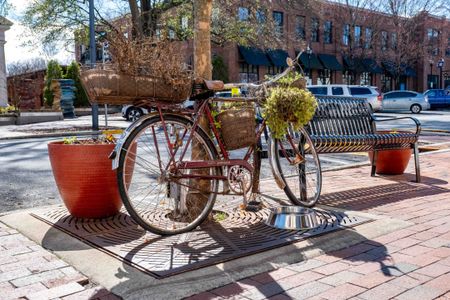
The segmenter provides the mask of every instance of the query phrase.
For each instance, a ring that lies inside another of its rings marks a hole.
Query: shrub
[[[67,68],[67,70],[65,76],[66,79],[70,79],[74,80],[75,84],[75,89],[76,87],[74,106],[77,107],[84,107],[89,106],[89,101],[87,96],[81,84],[80,77],[80,69],[79,64],[75,61],[73,61]]]
[[[44,96],[45,100],[44,100],[46,105],[51,107],[53,104],[54,95],[50,88],[51,83],[53,79],[60,79],[63,77],[61,65],[60,67],[59,63],[55,60],[50,60],[47,65],[47,70],[45,79]]]
[[[212,58],[212,64],[213,68],[212,75],[213,80],[220,80],[224,82],[228,82],[228,70],[222,57],[217,55]]]

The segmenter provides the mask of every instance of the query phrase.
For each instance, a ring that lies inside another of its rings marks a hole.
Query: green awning
[[[394,62],[390,61],[383,61],[382,64],[386,72],[386,73],[390,74],[390,75],[395,77],[397,73],[397,71],[396,64]]]
[[[267,53],[268,56],[273,65],[277,67],[287,67],[286,59],[290,56],[288,54],[286,51],[279,49],[275,49],[277,50],[268,50]]]
[[[312,54],[308,54],[304,52],[300,55],[300,61],[304,68],[309,69],[324,69],[323,65],[322,65],[317,56],[318,55]]]
[[[383,69],[379,66],[375,60],[370,58],[365,58],[367,59],[363,59],[363,63],[366,70],[370,73],[376,73],[380,74],[383,73]]]
[[[357,58],[352,58],[347,56],[343,56],[343,60],[345,69],[357,73],[367,72],[366,68],[363,63],[361,59]]]
[[[260,49],[251,47],[239,46],[238,47],[239,51],[243,58],[246,62],[247,63],[251,65],[264,66],[271,66],[271,64],[265,52]]]
[[[340,64],[335,56],[326,54],[318,54],[319,59],[322,63],[325,68],[333,71],[342,71],[342,65]]]

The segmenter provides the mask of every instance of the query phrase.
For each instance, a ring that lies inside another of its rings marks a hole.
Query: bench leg
[[[377,152],[375,149],[372,154],[372,159],[371,172],[371,176],[373,177],[375,176],[376,168]]]
[[[414,152],[415,168],[416,178],[416,182],[419,183],[421,182],[420,169],[419,160],[419,156],[418,143],[415,143],[414,146]]]

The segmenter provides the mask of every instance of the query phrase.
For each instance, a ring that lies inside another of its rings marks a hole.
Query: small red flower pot
[[[377,152],[376,171],[377,174],[396,175],[403,174],[407,167],[412,154],[412,149],[401,149],[397,150],[382,150]],[[373,151],[369,151],[369,156],[371,163],[373,160]]]
[[[121,198],[118,189],[116,170],[112,170],[112,166],[111,161],[108,157],[114,148],[115,144],[64,144],[61,142],[52,142],[48,144],[48,150],[51,164],[54,176],[58,189],[66,207],[73,216],[81,218],[102,218],[114,215],[120,211],[122,204]],[[134,164],[128,164],[130,168],[134,168]],[[132,173],[132,169],[128,171],[128,175]]]

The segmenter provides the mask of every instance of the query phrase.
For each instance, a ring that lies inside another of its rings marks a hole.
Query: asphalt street
[[[28,139],[0,140],[0,165],[2,166],[0,174],[0,213],[17,209],[60,203],[61,201],[52,173],[47,150],[47,143],[58,138],[26,138]],[[412,116],[421,120],[424,130],[450,130],[450,111],[427,111],[415,116],[410,113],[395,114],[377,113],[380,118],[386,118],[398,116]],[[322,168],[327,169],[357,163],[364,163],[368,161],[366,153],[356,154],[336,154],[320,156]],[[266,158],[262,166],[262,178],[272,176]],[[126,127],[129,123],[118,116],[111,118],[117,127]],[[401,129],[405,121],[395,121],[387,127]],[[450,141],[450,136],[439,133],[441,141]],[[424,131],[424,137],[431,136],[436,133]],[[79,120],[88,123],[91,117],[84,117]]]

